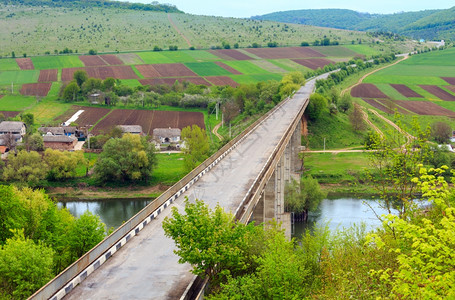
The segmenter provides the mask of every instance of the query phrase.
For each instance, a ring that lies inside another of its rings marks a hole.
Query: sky
[[[280,11],[304,9],[337,8],[350,9],[361,12],[376,13],[392,13],[404,11],[416,11],[428,9],[446,9],[455,6],[454,0],[439,0],[435,1],[421,0],[344,0],[314,0],[312,1],[306,0],[225,0],[157,0],[161,3],[167,3],[175,5],[181,10],[187,13],[201,15],[208,15],[228,17],[247,17]],[[132,2],[151,3],[153,0],[126,0]]]

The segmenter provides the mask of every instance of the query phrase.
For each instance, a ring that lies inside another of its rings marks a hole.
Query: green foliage
[[[315,93],[310,96],[309,103],[307,108],[305,111],[306,116],[312,121],[316,121],[327,108],[328,107],[327,100],[323,95]]]
[[[121,138],[114,138],[107,141],[103,147],[103,151],[100,155],[94,167],[94,176],[100,181],[147,181],[151,176],[156,164],[156,158],[154,150],[151,144],[146,141],[146,139],[137,135],[126,134]]]
[[[74,81],[72,81],[64,88],[62,98],[67,101],[76,101],[79,93],[80,92],[80,88],[76,82]]]
[[[37,184],[40,180],[44,179],[48,171],[47,166],[42,164],[42,159],[40,155],[36,152],[28,152],[24,150],[20,150],[16,155],[9,155],[9,161],[8,166],[4,169],[3,174],[3,179],[6,181],[18,181],[22,183],[26,183],[32,186]]]
[[[310,175],[303,177],[302,176],[299,183],[293,179],[287,187],[286,185],[285,194],[285,202],[286,210],[290,212],[300,213],[304,212],[306,215],[310,211],[316,210],[321,200],[327,196],[327,193],[323,192],[320,187],[317,179],[315,179]]]
[[[87,211],[76,220],[69,231],[67,237],[70,250],[72,256],[72,260],[75,260],[84,254],[95,246],[101,241],[103,240],[106,231],[105,226],[97,215],[93,215],[91,212]]]
[[[88,77],[88,76],[85,70],[78,70],[74,72],[73,77],[73,78],[77,84],[79,88],[81,88],[83,84],[87,81]]]
[[[33,240],[26,238],[23,231],[15,231],[15,236],[7,240],[5,245],[0,249],[0,295],[4,292],[10,293],[15,299],[25,299],[55,276],[52,269],[54,251],[41,243],[36,244]]]
[[[208,158],[209,151],[210,147],[209,143],[208,138],[204,130],[195,125],[191,127],[184,127],[181,133],[181,137],[184,143],[184,147],[183,150],[185,154],[184,162],[185,170],[188,172],[192,170],[202,162]]]
[[[452,131],[451,127],[447,123],[438,121],[440,122],[434,122],[431,126],[431,130],[432,136],[435,140],[437,143],[442,144],[448,143],[450,138],[452,135]]]
[[[84,157],[82,151],[71,152],[55,150],[48,148],[44,154],[44,160],[49,167],[49,171],[47,176],[49,180],[63,180],[76,177],[76,169],[80,166],[87,166],[87,161]]]

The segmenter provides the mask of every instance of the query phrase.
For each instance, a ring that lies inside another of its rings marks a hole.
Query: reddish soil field
[[[89,77],[99,78],[103,80],[109,77],[112,77],[116,79],[138,79],[138,76],[134,72],[130,66],[101,66],[103,67],[79,68],[72,68],[62,69],[62,81],[69,81],[73,80],[73,75],[75,71],[80,70],[85,70]]]
[[[154,65],[136,65],[137,70],[146,78],[155,78],[160,77],[160,75],[153,66]]]
[[[17,58],[16,61],[21,70],[34,70],[34,66],[33,63],[30,58]]]
[[[373,84],[366,83],[365,85],[364,83],[354,87],[351,91],[351,96],[355,97],[364,98],[389,98],[383,93]]]
[[[392,100],[386,100],[379,102],[377,100],[373,99],[362,98],[362,100],[366,102],[375,108],[376,108],[388,114],[394,114],[396,109],[399,113],[404,114],[409,114],[409,112],[396,105],[396,103]]]
[[[104,55],[99,55],[99,57],[103,60],[109,65],[123,65],[123,61],[116,56],[116,55],[111,54],[108,54]]]
[[[228,85],[232,87],[236,87],[240,85],[239,84],[229,77],[225,76],[212,76],[210,77],[205,77],[205,79],[212,83],[214,85],[221,86]]]
[[[79,106],[73,105],[70,109],[63,114],[54,119],[57,121],[62,122],[66,121],[70,118],[79,110],[84,110],[84,111],[75,122],[80,126],[92,125],[96,123],[100,119],[112,110],[105,108],[93,107],[89,107]]]
[[[0,99],[4,97],[4,95],[0,95]]]
[[[0,111],[1,115],[2,113],[5,118],[13,118],[17,116],[20,112],[21,111]],[[0,95],[0,99],[1,97],[3,95]]]
[[[174,64],[154,64],[153,66],[156,71],[160,74],[160,77],[177,77],[190,76],[197,77],[198,75],[193,72],[183,64],[176,63]]]
[[[444,86],[445,88],[455,93],[455,85],[450,85],[452,86]]]
[[[310,48],[306,47],[288,47],[284,48],[250,48],[245,50],[255,55],[265,59],[276,59],[297,58],[303,58],[322,57],[326,57],[323,54]]]
[[[58,77],[58,70],[56,69],[49,69],[47,70],[40,70],[40,72],[38,82],[52,82],[57,81]]]
[[[440,77],[447,82],[452,85],[455,85],[455,77]]]
[[[433,115],[442,116],[455,117],[455,112],[449,110],[439,106],[438,105],[428,101],[415,101],[399,100],[395,100],[396,103],[405,109],[420,115]]]
[[[29,84],[23,84],[20,92],[22,95],[39,96],[43,96],[41,97],[47,96],[48,93],[52,85],[52,83],[33,83]]]
[[[105,61],[100,57],[96,55],[89,55],[85,56],[79,56],[79,59],[83,62],[85,66],[89,67],[94,66],[102,66],[107,65]]]
[[[335,62],[327,59],[322,59],[315,58],[317,59],[293,59],[293,61],[299,64],[309,68],[313,70],[315,70],[319,68],[323,68],[325,65],[334,64],[335,64]]]
[[[203,85],[208,86],[212,85],[208,82],[202,77],[178,77],[174,78],[162,78],[142,79],[138,81],[143,85],[152,85],[165,84],[171,86],[177,81],[182,82],[186,81],[197,85]]]
[[[441,99],[445,101],[455,101],[455,96],[451,94],[437,86],[431,85],[418,85],[421,87],[432,94]]]
[[[217,61],[217,62],[214,63],[226,70],[230,72],[235,75],[240,75],[244,74],[240,72],[233,68],[222,62]]]
[[[250,60],[253,58],[237,50],[233,49],[222,49],[220,50],[212,50],[208,52],[210,52],[215,55],[216,55],[221,58],[229,60]]]
[[[96,134],[110,131],[114,126],[121,125],[141,125],[144,133],[151,136],[154,128],[183,128],[195,124],[205,129],[204,118],[203,114],[199,112],[164,111],[136,110],[119,109],[114,111],[96,125],[93,131]]]
[[[410,98],[411,97],[423,98],[423,96],[422,96],[405,85],[401,84],[390,84],[391,86],[401,94],[406,97]]]

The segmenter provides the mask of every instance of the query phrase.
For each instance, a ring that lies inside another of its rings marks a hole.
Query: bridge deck
[[[175,247],[173,241],[165,236],[162,227],[162,221],[172,210],[168,207],[154,220],[142,230],[98,269],[67,295],[64,299],[179,299],[194,276],[190,272],[190,264],[178,264],[178,257],[172,252]],[[276,111],[258,127],[236,148],[231,152],[171,205],[183,209],[183,202],[185,197],[202,199],[212,207],[218,203],[227,210],[234,213],[253,182],[258,175],[275,148],[307,98],[314,88],[314,79],[305,85],[293,98]]]

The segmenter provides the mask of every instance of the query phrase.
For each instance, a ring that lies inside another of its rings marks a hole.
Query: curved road
[[[164,218],[170,214],[172,210],[168,207],[98,269],[67,295],[64,299],[179,299],[193,278],[190,272],[191,266],[187,264],[178,264],[178,257],[172,252],[175,248],[173,241],[165,236],[161,225]],[[196,198],[202,199],[212,207],[218,203],[228,211],[234,213],[253,182],[300,109],[314,89],[315,78],[300,89],[291,100],[286,102],[259,126],[238,146],[197,182],[171,205],[183,209],[185,196],[192,200]],[[316,79],[321,79],[329,76],[325,74]]]

